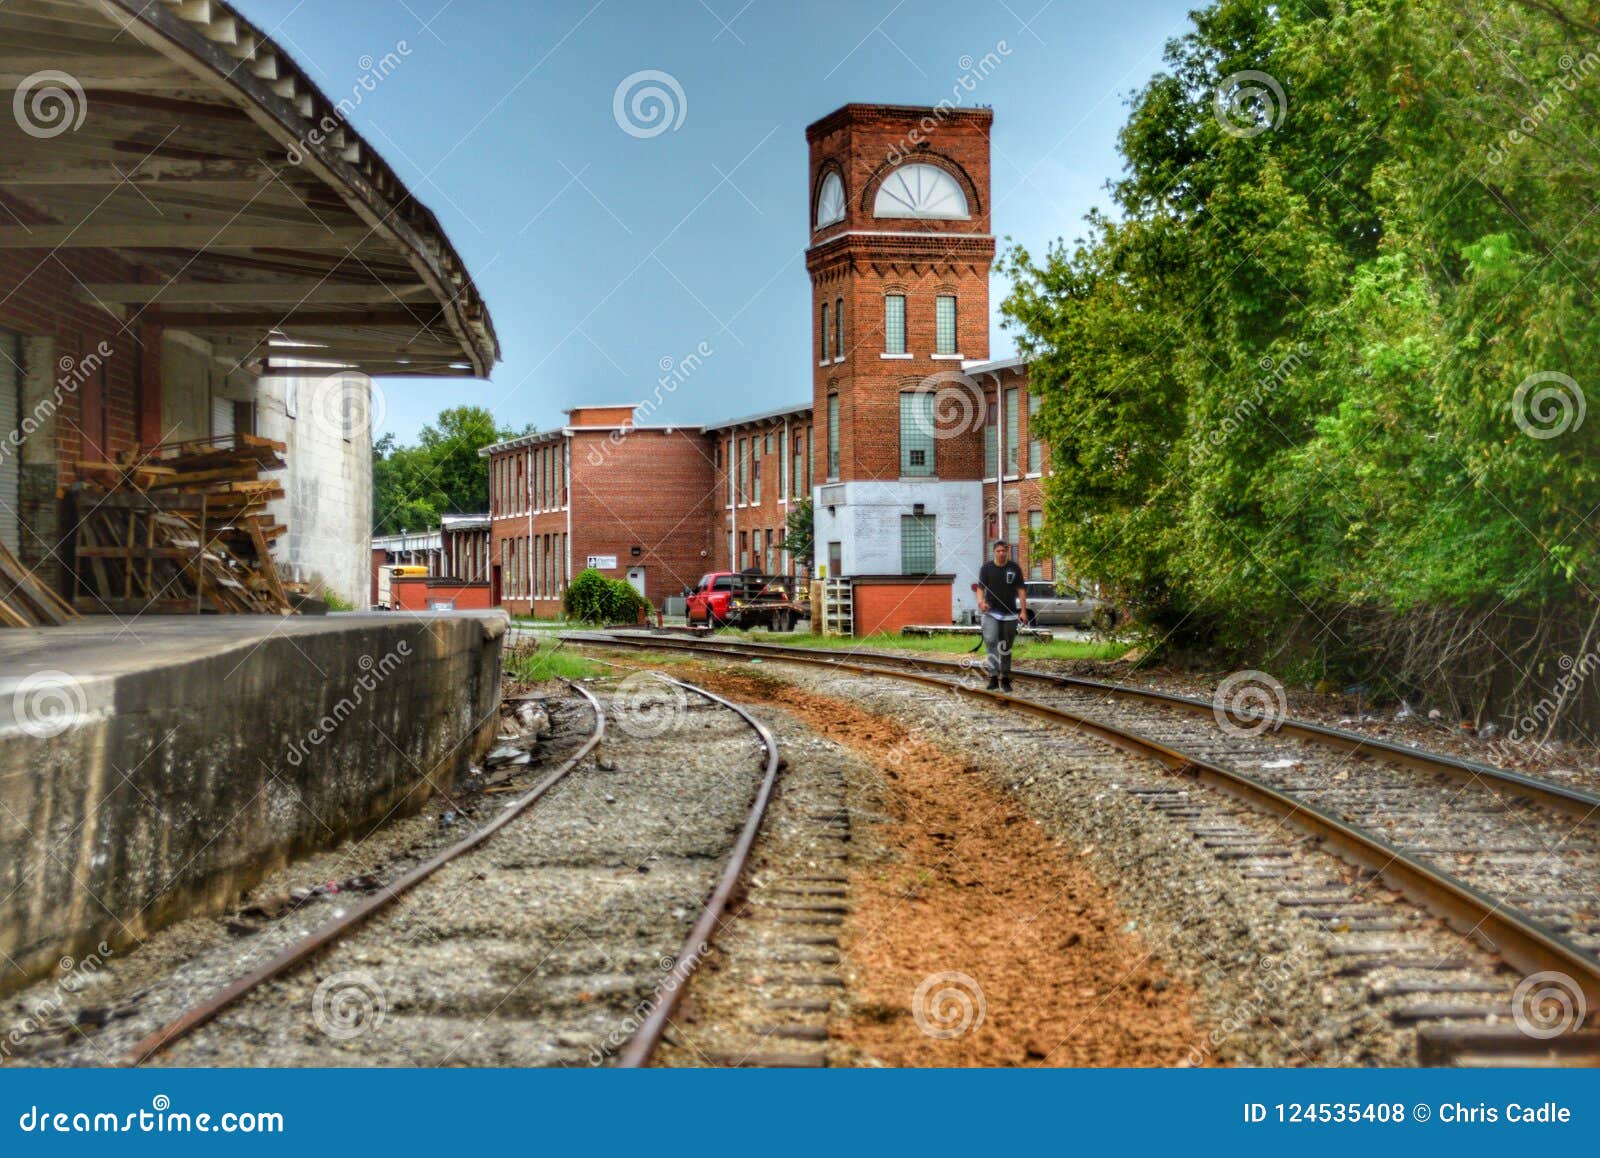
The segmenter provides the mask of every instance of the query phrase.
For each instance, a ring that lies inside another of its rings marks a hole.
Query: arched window
[[[888,175],[879,186],[874,203],[874,215],[881,218],[932,218],[963,219],[969,216],[967,200],[959,184],[949,173],[935,165],[924,163],[905,164]]]
[[[819,193],[815,228],[820,229],[843,220],[845,213],[845,195],[842,180],[837,172],[829,172],[824,179]]]

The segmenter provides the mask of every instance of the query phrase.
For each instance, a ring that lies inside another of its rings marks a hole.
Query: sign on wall
[[[618,567],[617,555],[589,555],[587,559],[587,567],[600,570],[614,569]]]

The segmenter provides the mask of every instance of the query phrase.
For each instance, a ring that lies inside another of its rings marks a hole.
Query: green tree
[[[791,508],[786,518],[786,532],[785,545],[795,562],[808,568],[812,566],[814,555],[813,500],[808,496]]]
[[[1079,242],[1005,257],[1015,284],[1002,309],[1031,364],[1053,471],[1046,485],[1048,546],[1080,574],[1113,588],[1166,637],[1264,657],[1292,653],[1326,669],[1395,671],[1398,684],[1447,682],[1463,669],[1477,696],[1514,693],[1555,653],[1588,645],[1600,614],[1592,589],[1600,543],[1591,514],[1600,504],[1600,424],[1583,425],[1582,379],[1600,352],[1600,317],[1588,287],[1600,280],[1600,221],[1590,203],[1600,156],[1592,129],[1600,103],[1600,35],[1592,5],[1526,0],[1502,7],[1474,0],[1220,0],[1195,13],[1192,31],[1167,45],[1167,69],[1136,95],[1119,141],[1127,171],[1110,186],[1114,212],[1092,215]]]
[[[488,474],[486,461],[477,453],[481,447],[517,436],[519,432],[498,427],[488,409],[466,406],[444,409],[433,423],[422,427],[416,446],[399,446],[391,433],[373,443],[373,468],[374,534],[387,534],[435,527],[443,514],[483,512],[488,506]]]

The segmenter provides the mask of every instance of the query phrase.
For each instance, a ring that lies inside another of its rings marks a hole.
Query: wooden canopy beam
[[[273,166],[254,160],[198,160],[129,156],[123,164],[112,161],[94,162],[51,158],[0,161],[0,185],[20,186],[89,185],[117,185],[126,181],[136,184],[184,184],[233,183],[260,184],[277,179],[313,183],[313,179],[301,169],[287,164]]]
[[[189,330],[278,329],[308,327],[397,327],[415,331],[437,324],[440,316],[436,305],[411,311],[407,309],[309,312],[283,311],[244,311],[229,313],[206,311],[173,311],[158,308],[144,315],[149,320],[169,327]]]
[[[316,250],[345,250],[353,246],[383,240],[368,227],[269,226],[234,222],[222,227],[157,224],[105,224],[0,226],[0,249],[120,249],[171,248],[195,250],[273,248]]]
[[[202,306],[278,302],[305,304],[333,304],[382,305],[430,298],[431,291],[423,284],[399,285],[356,285],[316,280],[293,282],[209,283],[193,282],[156,284],[140,283],[101,283],[82,285],[77,288],[77,296],[90,303],[121,304],[159,303],[170,305]]]

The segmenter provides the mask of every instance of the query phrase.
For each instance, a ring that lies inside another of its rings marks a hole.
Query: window
[[[774,548],[775,539],[774,530],[769,528],[765,532],[765,556],[764,571],[769,574],[775,574],[777,570]]]
[[[916,218],[967,218],[969,214],[966,197],[956,180],[942,168],[925,162],[901,165],[883,180],[875,196],[874,213],[875,217]]]
[[[824,179],[819,192],[815,227],[819,229],[842,220],[846,212],[846,202],[845,193],[841,178],[837,172],[829,172]]]
[[[1029,578],[1044,578],[1043,555],[1037,548],[1042,529],[1043,512],[1039,510],[1030,510],[1028,518],[1028,533],[1027,556],[1031,563],[1029,570]]]
[[[779,440],[780,461],[777,492],[780,498],[792,493],[793,487],[792,479],[793,475],[793,469],[791,464],[789,443],[786,437],[780,435]]]
[[[791,471],[792,489],[792,497],[799,498],[803,497],[805,493],[804,478],[805,463],[803,434],[797,432],[794,437],[793,462]]]
[[[727,484],[727,505],[731,507],[736,503],[735,492],[734,444],[731,438],[726,443],[727,452],[725,457]]]
[[[742,505],[746,503],[748,492],[748,477],[749,461],[747,443],[746,438],[739,438],[738,443],[738,502]]]
[[[809,494],[812,478],[812,460],[813,452],[812,429],[809,425],[805,431],[805,445],[802,460],[803,482],[802,495]]]
[[[823,302],[820,307],[820,350],[819,361],[825,363],[829,360],[830,354],[829,345],[830,341],[829,306],[827,302]]]
[[[936,299],[936,335],[935,348],[937,353],[946,354],[957,354],[956,323],[956,297],[952,295],[939,295]]]
[[[840,427],[839,400],[838,394],[829,395],[827,406],[828,436],[828,479],[838,479],[840,471],[840,454],[839,449]]]
[[[830,541],[828,545],[828,576],[835,578],[840,577],[843,571],[842,564],[842,543],[838,541]]]
[[[742,571],[748,568],[749,564],[748,535],[748,531],[741,531],[739,534],[739,560],[738,569]]]
[[[834,316],[835,328],[834,352],[836,361],[841,360],[845,357],[843,306],[843,300],[841,296],[835,300],[835,312]]]
[[[759,505],[762,500],[761,473],[762,461],[759,451],[760,445],[759,440],[752,439],[752,492],[751,501],[752,505]]]
[[[900,398],[900,472],[902,476],[928,477],[933,475],[935,462],[934,395],[931,391],[901,393]]]
[[[996,404],[991,401],[986,403],[986,418],[984,431],[985,445],[985,461],[984,474],[986,478],[998,477],[998,416]]]
[[[1019,514],[1015,511],[1006,513],[1006,538],[1012,545],[1013,556],[1019,565],[1023,565],[1023,554],[1020,539]]]
[[[772,454],[774,449],[773,440],[773,434],[769,432],[764,436],[763,443],[764,453],[768,455]]]
[[[1028,404],[1029,438],[1028,461],[1028,472],[1036,474],[1042,472],[1042,441],[1037,432],[1036,419],[1042,404],[1041,396],[1030,394]]]
[[[906,352],[905,309],[905,297],[901,295],[886,295],[885,300],[885,353],[902,354]]]
[[[1010,388],[1005,391],[1005,471],[1008,476],[1018,474],[1018,392],[1016,388]]]
[[[910,514],[901,516],[901,557],[902,575],[920,575],[932,573],[935,568],[935,516]]]

